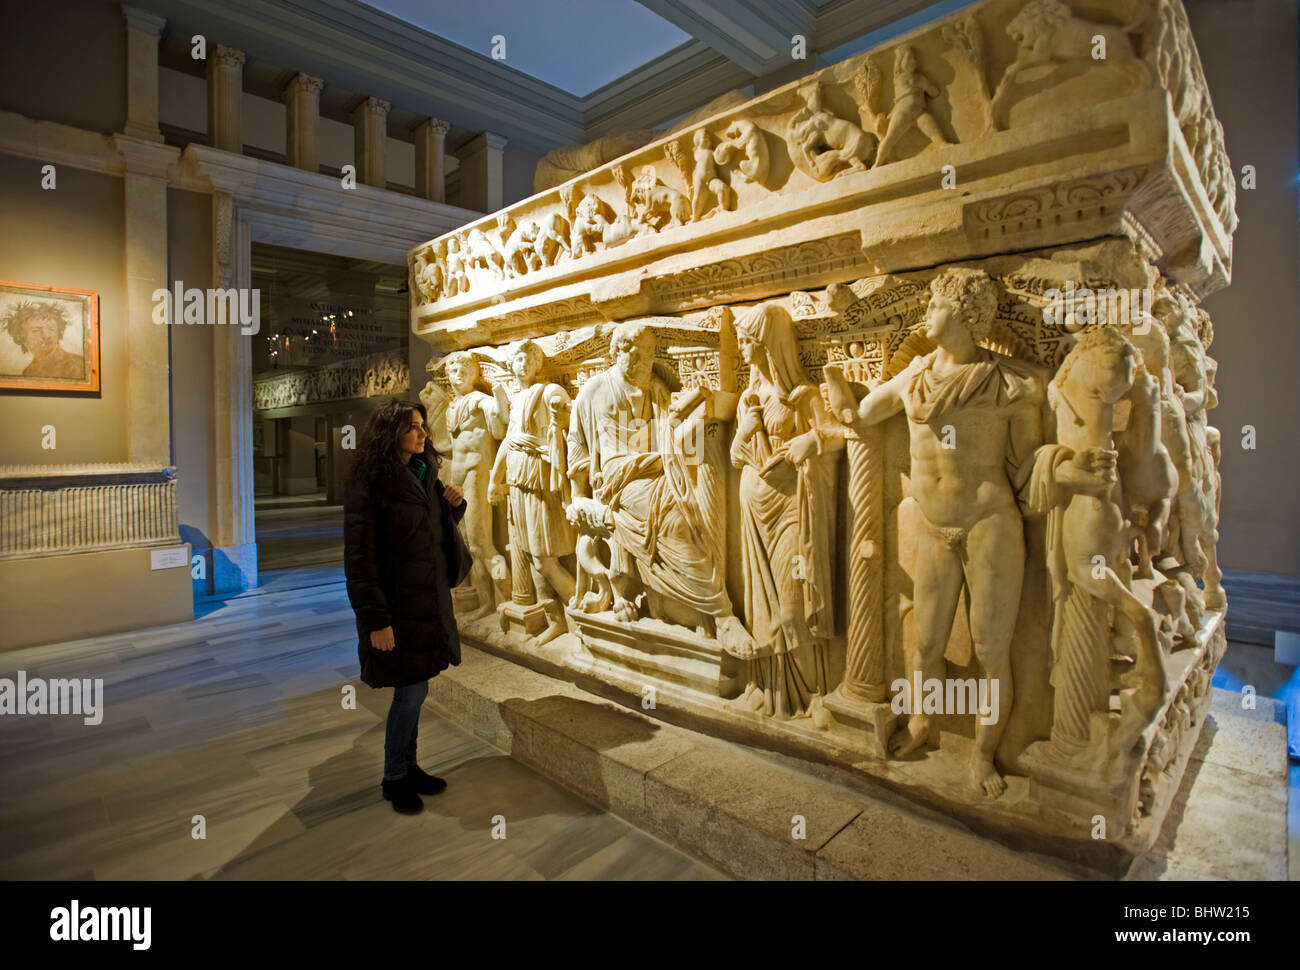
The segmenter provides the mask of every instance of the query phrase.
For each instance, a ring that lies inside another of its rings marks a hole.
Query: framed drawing
[[[0,390],[16,389],[67,392],[96,393],[100,391],[98,294],[94,291],[4,281],[0,280]]]

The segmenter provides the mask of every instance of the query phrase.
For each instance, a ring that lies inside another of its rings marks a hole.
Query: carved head
[[[648,387],[654,363],[655,335],[648,325],[642,323],[629,322],[618,325],[613,332],[610,343],[610,355],[614,361],[614,366],[628,383],[635,387],[643,389]]]
[[[444,363],[445,372],[449,383],[458,395],[464,395],[475,389],[481,378],[479,365],[477,359],[470,353],[463,351],[458,351],[447,356]]]
[[[545,361],[545,354],[541,347],[531,339],[524,339],[511,347],[509,354],[512,372],[524,386],[531,384],[541,369]]]
[[[932,293],[925,324],[925,335],[938,342],[947,331],[950,319],[965,326],[973,340],[978,343],[987,338],[995,320],[998,302],[996,285],[985,271],[961,268],[951,268],[936,276],[929,285]]]
[[[1061,365],[1053,381],[1059,389],[1072,379],[1084,382],[1089,390],[1108,403],[1115,402],[1132,388],[1136,376],[1139,356],[1136,349],[1116,327],[1100,326],[1081,335]]]
[[[751,367],[751,388],[763,377],[775,384],[783,397],[789,395],[798,385],[808,382],[799,358],[793,320],[788,311],[778,303],[766,303],[743,311],[736,320],[736,338],[743,361]]]
[[[915,52],[911,45],[903,44],[896,50],[895,59],[895,74],[909,74],[917,71],[917,61]]]
[[[1169,338],[1163,327],[1156,325],[1149,325],[1144,327],[1135,327],[1129,334],[1130,340],[1140,352],[1144,368],[1159,380],[1169,364],[1170,348]]]
[[[706,129],[700,128],[694,133],[693,140],[694,147],[700,149],[709,148],[709,136]]]

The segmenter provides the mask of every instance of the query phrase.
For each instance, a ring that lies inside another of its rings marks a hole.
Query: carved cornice
[[[113,137],[50,121],[38,121],[13,112],[0,111],[0,153],[106,174],[121,175],[126,168],[123,156],[114,143]]]
[[[229,192],[259,240],[292,247],[309,235],[314,245],[339,255],[403,262],[412,242],[427,235],[429,225],[440,225],[450,229],[478,216],[478,212],[358,184],[354,189],[344,189],[337,178],[231,153],[192,143],[183,154],[178,170],[207,191]]]
[[[148,462],[121,462],[115,463],[28,464],[0,465],[0,487],[5,487],[3,483],[10,479],[75,477],[88,478],[107,476],[147,474],[158,474],[174,477],[176,470],[174,466],[165,466]]]
[[[947,262],[1123,234],[1140,224],[1162,270],[1202,294],[1227,284],[1231,248],[1185,141],[1186,129],[1154,71],[1124,70],[1147,80],[1113,84],[1104,97],[1046,83],[1019,90],[1014,83],[1023,55],[1011,47],[993,59],[993,34],[1007,31],[1014,4],[987,3],[926,25],[905,39],[923,66],[958,58],[961,68],[932,99],[947,131],[876,158],[894,103],[881,84],[905,45],[896,41],[798,80],[645,146],[411,252],[412,290],[423,300],[414,310],[415,329],[439,345],[496,342],[498,326],[516,335],[591,322],[591,309],[609,321],[645,313],[674,313],[719,300],[757,299],[876,273],[899,272]],[[725,184],[698,209],[691,140],[703,132],[703,145],[715,149],[710,171]],[[815,112],[854,146],[861,158],[806,140],[807,120]],[[1195,92],[1200,75],[1189,68],[1174,78],[1180,90]],[[1119,73],[1121,69],[1089,62],[1085,70]],[[732,146],[729,157],[715,154],[725,140]],[[1177,0],[1158,0],[1163,11]]]
[[[159,142],[123,134],[111,135],[113,144],[124,160],[124,172],[132,174],[146,175],[157,178],[167,178],[175,165],[180,161],[180,150],[173,146],[168,146]]]

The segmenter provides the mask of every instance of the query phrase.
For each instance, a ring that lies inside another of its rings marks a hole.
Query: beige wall
[[[1216,112],[1224,127],[1227,151],[1240,181],[1243,164],[1256,166],[1258,188],[1238,191],[1239,227],[1235,236],[1232,286],[1208,297],[1204,304],[1214,323],[1220,406],[1210,417],[1222,433],[1223,489],[1219,562],[1223,567],[1300,575],[1300,391],[1300,226],[1297,189],[1300,158],[1297,112],[1297,5],[1295,0],[1192,0],[1187,7]],[[1242,449],[1242,426],[1255,426],[1258,446],[1252,451]]]
[[[0,108],[43,120],[53,121],[107,134],[121,131],[125,125],[126,49],[124,22],[118,3],[107,0],[60,0],[56,3],[32,2],[5,4],[0,40]]]
[[[35,392],[6,392],[1,398],[4,433],[0,437],[0,464],[110,462],[128,461],[126,433],[126,368],[123,181],[119,178],[58,165],[54,190],[41,189],[41,162],[0,154],[0,206],[4,229],[0,234],[0,280],[93,290],[99,293],[101,392],[97,395],[53,395]],[[55,426],[57,448],[51,451],[41,448],[42,426]]]

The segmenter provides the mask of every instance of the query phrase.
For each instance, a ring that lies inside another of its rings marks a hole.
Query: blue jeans
[[[406,776],[409,767],[416,765],[416,747],[419,716],[422,704],[428,693],[428,681],[421,681],[411,685],[394,688],[394,695],[387,718],[385,748],[385,781],[396,781]]]

